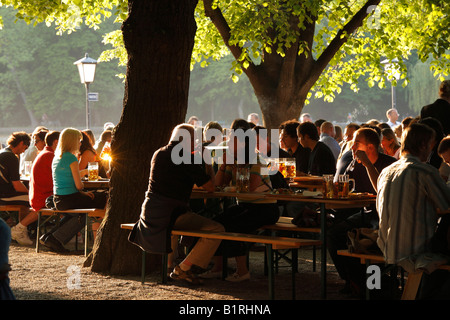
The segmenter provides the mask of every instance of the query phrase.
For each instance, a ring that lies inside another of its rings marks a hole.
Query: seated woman
[[[57,210],[62,210],[92,208],[97,208],[101,209],[106,206],[107,194],[99,192],[84,192],[81,177],[85,173],[84,170],[80,173],[77,157],[81,143],[82,135],[79,130],[71,128],[66,128],[61,132],[59,141],[52,164],[52,172],[54,187],[54,204]],[[43,235],[40,239],[42,244],[57,252],[63,252],[67,251],[64,247],[65,244],[84,228],[85,219],[79,219],[80,214],[74,213],[66,213],[57,229]]]
[[[93,162],[97,161],[97,154],[93,146],[89,137],[85,132],[81,132],[82,137],[81,144],[79,150],[79,168],[80,170],[87,169],[88,165],[89,162]]]
[[[250,174],[249,181],[249,192],[267,192],[272,188],[270,179],[267,174],[262,174],[262,169],[264,166],[258,163],[255,150],[256,143],[256,132],[249,129],[252,135],[255,135],[246,141],[245,134],[240,134],[235,131],[230,137],[228,153],[224,155],[224,161],[220,166],[216,176],[216,185],[227,185],[236,179],[236,172],[244,169],[249,170]],[[250,201],[237,197],[237,203],[226,208],[223,213],[216,217],[214,220],[222,224],[227,232],[252,233],[263,226],[276,223],[279,217],[279,210],[276,200],[252,200]],[[245,243],[233,241],[222,241],[214,260],[215,265],[211,271],[203,274],[202,277],[220,277],[222,268],[222,259],[221,255],[225,254],[228,257],[235,257],[237,269],[235,273],[224,280],[238,282],[250,279],[250,275],[247,265],[247,258],[248,251]],[[233,157],[235,163],[227,165],[226,157]]]
[[[383,150],[386,154],[391,156],[397,159],[398,161],[400,154],[400,144],[398,140],[396,135],[393,130],[389,128],[386,128],[382,130],[382,138],[381,143]]]

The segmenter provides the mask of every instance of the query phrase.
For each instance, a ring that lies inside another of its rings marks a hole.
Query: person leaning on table
[[[129,236],[129,241],[146,251],[158,254],[169,254],[169,268],[175,255],[171,253],[177,244],[177,237],[171,237],[171,230],[182,230],[224,232],[224,227],[220,224],[207,218],[192,212],[188,205],[190,197],[194,184],[210,192],[214,192],[214,172],[210,165],[194,164],[194,156],[190,151],[194,149],[194,126],[187,124],[181,124],[174,128],[169,143],[155,152],[152,158],[149,182],[139,221],[135,224]],[[170,277],[176,280],[184,280],[193,284],[199,284],[200,280],[192,270],[193,265],[206,269],[221,241],[213,239],[200,238],[183,261],[174,267]],[[189,161],[182,161],[179,165],[175,158],[180,155],[179,148],[183,151],[189,150],[190,157]]]

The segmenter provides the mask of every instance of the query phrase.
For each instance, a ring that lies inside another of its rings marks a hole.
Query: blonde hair
[[[79,152],[79,143],[82,138],[82,134],[81,133],[78,129],[70,128],[65,128],[61,133],[59,138],[57,147],[55,152],[55,156],[60,157],[61,157],[64,152],[69,152],[75,154]]]

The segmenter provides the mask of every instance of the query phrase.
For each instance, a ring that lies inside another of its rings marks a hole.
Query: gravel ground
[[[91,272],[89,268],[82,267],[85,259],[81,251],[63,255],[47,251],[44,246],[40,253],[36,253],[34,247],[21,246],[13,242],[10,247],[9,257],[12,268],[10,275],[10,284],[17,300],[171,300],[268,300],[268,282],[263,270],[263,251],[255,250],[250,252],[251,280],[240,283],[231,283],[217,279],[206,279],[203,285],[195,287],[183,282],[170,280],[168,284],[164,285],[159,282],[160,276],[158,272],[147,275],[146,284],[141,284],[139,276],[112,276]],[[319,274],[320,266],[318,262],[316,272],[312,271],[311,249],[302,249],[299,254],[299,272],[296,276],[296,300],[320,300],[320,279]],[[280,268],[275,280],[275,299],[287,301],[292,298],[290,268]],[[329,300],[341,300],[349,298],[338,294],[338,290],[342,287],[343,283],[337,275],[333,265],[329,265],[327,296]],[[233,260],[230,258],[229,267],[233,269]]]

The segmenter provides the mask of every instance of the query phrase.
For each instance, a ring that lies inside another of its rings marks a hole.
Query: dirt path
[[[53,253],[43,248],[40,253],[36,253],[34,247],[24,247],[12,242],[9,257],[13,269],[10,273],[11,287],[18,300],[268,300],[268,283],[263,271],[263,251],[251,251],[250,260],[252,277],[250,281],[239,283],[231,283],[220,280],[208,279],[202,286],[194,287],[179,281],[170,281],[166,286],[159,283],[160,276],[158,271],[148,275],[145,284],[141,284],[139,276],[112,276],[95,273],[82,266],[85,259],[81,252],[65,255]],[[319,273],[312,271],[311,249],[300,250],[299,267],[300,271],[296,276],[296,300],[320,300],[320,280]],[[291,286],[291,276],[289,268],[281,268],[275,279],[275,299],[280,300],[291,300],[292,295]],[[328,299],[335,300],[347,299],[336,292],[343,286],[332,265],[329,267],[328,282]],[[229,260],[230,267],[233,267],[233,259]],[[320,271],[320,264],[317,264],[317,271]]]

